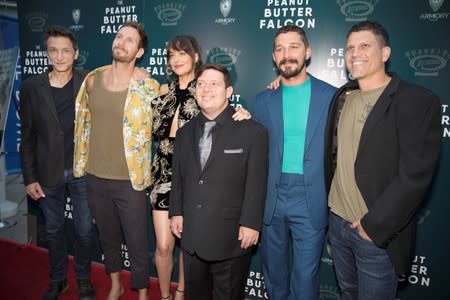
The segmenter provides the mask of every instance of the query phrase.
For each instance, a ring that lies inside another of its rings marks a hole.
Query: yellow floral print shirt
[[[134,189],[139,191],[143,190],[151,184],[151,158],[152,136],[152,118],[151,101],[159,95],[159,83],[153,79],[147,79],[139,81],[131,79],[124,108],[123,129],[124,149],[131,182]],[[91,116],[89,108],[89,96],[87,92],[86,86],[88,79],[95,76],[97,72],[100,72],[112,67],[110,65],[98,68],[88,74],[82,84],[76,99],[75,112],[74,156],[74,164],[73,168],[74,176],[79,177],[85,175],[85,169],[89,156],[89,143],[91,123]]]

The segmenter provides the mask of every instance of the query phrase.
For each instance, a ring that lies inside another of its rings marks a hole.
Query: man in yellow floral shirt
[[[131,264],[132,281],[131,286],[139,291],[139,300],[147,298],[149,264],[148,253],[145,188],[151,184],[151,138],[152,128],[151,101],[158,96],[159,84],[153,78],[137,81],[132,78],[136,60],[143,56],[147,43],[147,36],[141,24],[126,21],[117,33],[112,45],[112,65],[101,67],[88,74],[76,99],[75,133],[74,176],[87,175],[88,195],[89,205],[99,230],[100,240],[105,257],[105,265],[112,282],[108,299],[118,299],[124,292],[119,273],[122,268],[121,247],[122,238],[121,227],[128,246]]]

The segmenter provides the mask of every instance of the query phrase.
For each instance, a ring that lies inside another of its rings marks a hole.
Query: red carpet
[[[28,244],[24,245],[9,241],[0,239],[0,299],[5,300],[29,300],[40,299],[48,286],[50,280],[48,270],[48,257],[47,250],[33,245]],[[96,291],[96,299],[101,300],[105,299],[110,287],[109,278],[102,264],[92,263],[91,279]],[[75,277],[73,269],[73,258],[70,256],[68,266],[68,279],[70,286],[69,290],[63,294],[60,300],[68,300],[77,299],[77,293]],[[124,271],[122,274],[122,280],[125,289],[125,293],[120,300],[137,299],[137,292],[130,290],[130,273]],[[155,278],[149,279],[150,284],[149,295],[149,300],[159,300],[160,296],[159,289]]]

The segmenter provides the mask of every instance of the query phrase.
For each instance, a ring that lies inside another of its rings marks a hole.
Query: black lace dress
[[[174,81],[169,84],[169,92],[163,96],[157,98],[152,101],[153,117],[153,134],[157,142],[157,150],[154,156],[152,166],[152,175],[153,187],[157,192],[157,199],[151,198],[151,204],[153,209],[158,210],[169,210],[169,195],[171,187],[172,167],[172,160],[174,148],[174,138],[169,137],[171,127],[177,108],[179,109],[178,116],[178,128],[180,128],[200,112],[198,105],[195,98],[195,79],[189,83],[187,88],[183,90],[179,89],[179,81]]]

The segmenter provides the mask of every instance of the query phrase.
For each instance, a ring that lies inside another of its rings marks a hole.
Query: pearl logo
[[[158,18],[161,22],[161,26],[175,26],[178,24],[178,20],[182,17],[182,14],[186,6],[187,5],[176,3],[166,3],[154,7],[154,9],[156,13]]]
[[[238,56],[239,56],[241,51],[237,49],[223,47],[219,48],[214,48],[208,51],[207,56],[207,62],[210,63],[215,63],[223,65],[225,67],[230,70],[232,66],[236,64]]]
[[[75,66],[74,67],[78,69],[84,69],[84,67],[88,59],[89,53],[88,51],[84,50],[79,50],[79,53],[78,58],[75,62]]]
[[[341,13],[346,16],[345,20],[349,22],[357,22],[367,20],[368,15],[370,15],[373,11],[379,0],[337,0],[337,4],[341,7]]]
[[[450,54],[448,50],[436,49],[430,49],[417,49],[411,50],[405,53],[405,55],[409,60],[409,66],[415,70],[415,76],[439,76],[439,71],[446,67],[448,59],[450,58]]]
[[[42,32],[44,27],[45,27],[48,16],[46,13],[40,12],[33,12],[26,16],[27,23],[30,28],[31,32]]]

